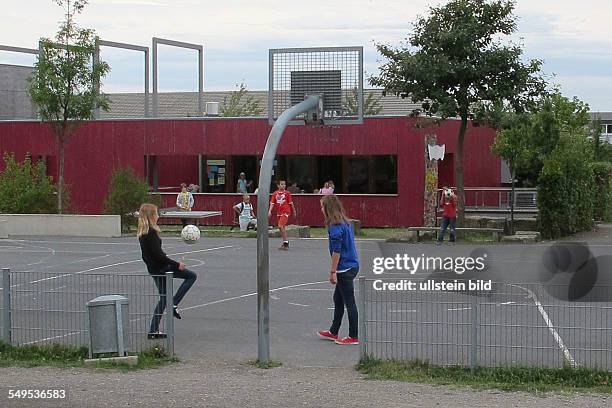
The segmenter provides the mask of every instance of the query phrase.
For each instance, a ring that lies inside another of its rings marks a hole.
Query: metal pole
[[[11,317],[10,282],[10,268],[3,268],[2,271],[3,304],[3,336],[2,338],[6,344],[11,344]]]
[[[287,126],[293,118],[317,106],[320,98],[316,95],[310,95],[302,102],[284,111],[275,122],[266,143],[262,160],[259,179],[257,201],[257,281],[258,303],[258,360],[263,363],[268,363],[270,359],[269,316],[269,253],[268,218],[270,187],[272,175],[273,163],[278,145]]]
[[[152,60],[153,64],[152,71],[152,87],[153,109],[153,117],[158,117],[158,64],[157,57],[158,59],[157,47],[157,43],[156,38],[153,38],[152,51]]]
[[[365,276],[360,276],[358,281],[359,283],[359,300],[358,304],[359,326],[359,340],[360,358],[363,359],[366,355],[367,350],[366,347],[366,306],[366,280]]]
[[[93,52],[92,59],[93,65],[92,69],[100,63],[100,45],[99,40],[100,39],[96,38],[95,43],[95,51]],[[94,80],[94,88],[97,95],[99,95],[101,90],[100,85],[100,77],[95,77]],[[98,105],[94,110],[94,119],[99,119],[100,117],[101,110]]]
[[[144,52],[145,56],[144,67],[144,72],[145,76],[144,81],[144,86],[145,90],[144,95],[145,99],[144,104],[144,110],[145,108],[144,114],[145,118],[150,117],[149,96],[149,86],[150,70],[149,66],[150,62],[149,55],[149,51],[147,48]]]
[[[470,359],[470,367],[472,370],[476,368],[477,364],[478,330],[478,317],[479,313],[478,304],[478,297],[476,291],[472,296],[472,305],[471,334]]]
[[[174,320],[173,309],[174,311],[173,296],[174,293],[173,288],[173,272],[166,272],[166,326],[167,342],[166,346],[168,355],[173,357],[174,353]]]
[[[201,47],[198,51],[198,116],[200,117],[204,116],[203,113],[203,97],[204,87],[203,83],[204,79],[204,66],[203,68],[204,62],[203,50]]]

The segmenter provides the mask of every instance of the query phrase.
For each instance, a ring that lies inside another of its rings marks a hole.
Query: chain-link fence
[[[397,283],[397,280],[360,277],[361,354],[383,359],[427,361],[439,365],[486,366],[527,366],[548,367],[577,366],[612,369],[612,302],[582,302],[559,300],[567,297],[568,287],[552,287],[537,283],[522,284],[506,283],[494,283],[491,291],[447,291],[419,290],[418,285],[415,290],[381,290],[384,283]],[[592,288],[599,292],[595,299],[612,299],[612,286]],[[579,288],[572,289],[580,293]]]
[[[89,346],[89,333],[87,323],[87,303],[99,296],[112,294],[126,296],[129,300],[129,351],[138,352],[149,349],[153,346],[163,346],[169,353],[173,353],[173,327],[164,327],[168,317],[172,319],[172,307],[166,308],[165,315],[161,317],[160,331],[165,332],[168,328],[167,339],[148,339],[153,310],[160,299],[160,295],[151,276],[147,274],[85,274],[67,273],[63,274],[44,272],[14,272],[7,269],[3,273],[0,281],[2,301],[0,303],[2,317],[0,321],[2,339],[14,345],[39,345],[52,343],[75,346]],[[172,285],[169,273],[166,277],[168,292],[171,293]]]

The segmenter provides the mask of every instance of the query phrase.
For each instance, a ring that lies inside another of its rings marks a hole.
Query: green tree
[[[248,90],[245,84],[241,83],[240,85],[236,85],[236,90],[229,93],[229,96],[224,97],[224,101],[220,108],[220,112],[222,116],[227,117],[259,116],[263,113],[263,109],[260,105],[258,100],[255,99],[252,95],[248,95]]]
[[[105,214],[116,215],[120,215],[121,219],[121,224],[123,232],[129,232],[129,227],[135,225],[137,220],[132,214],[139,209],[140,205],[147,202],[157,205],[158,207],[162,205],[161,195],[157,194],[149,195],[149,187],[145,180],[137,176],[131,168],[123,168],[113,171],[111,178],[108,194],[104,204],[104,208]]]
[[[51,177],[46,176],[46,171],[45,164],[41,161],[35,164],[31,163],[31,159],[28,155],[22,163],[17,162],[12,154],[5,153],[4,158],[5,167],[4,171],[0,173],[0,213],[29,214],[34,214],[53,213],[57,211],[56,207],[55,192]]]
[[[99,92],[100,81],[110,69],[107,63],[94,61],[93,57],[98,49],[98,40],[93,30],[79,28],[74,21],[75,15],[80,14],[87,3],[87,0],[52,0],[65,9],[65,19],[61,24],[54,40],[42,38],[40,52],[28,85],[28,92],[40,115],[42,121],[49,124],[55,136],[58,159],[58,212],[63,213],[64,177],[64,148],[68,138],[82,122],[93,118],[95,109],[108,109],[108,99]]]
[[[371,91],[364,91],[365,96],[363,102],[363,115],[367,115],[371,116],[378,115],[383,109],[380,102],[383,96],[377,97],[375,93]],[[344,109],[347,115],[358,115],[358,101],[359,95],[357,89],[353,89],[347,98],[344,104]]]
[[[540,74],[541,60],[532,60],[525,64],[522,60],[522,48],[518,45],[502,42],[501,37],[513,34],[516,30],[516,18],[513,14],[515,3],[511,1],[453,0],[445,5],[431,8],[428,16],[418,18],[414,25],[414,32],[409,36],[408,43],[397,49],[381,44],[377,45],[378,52],[388,61],[381,66],[379,76],[368,79],[372,85],[384,88],[385,92],[411,98],[415,102],[420,102],[425,115],[448,117],[457,117],[461,118],[455,161],[455,175],[459,199],[458,224],[462,225],[464,218],[464,189],[463,158],[464,140],[469,119],[473,117],[475,103],[493,104],[503,100],[516,111],[522,111],[531,101],[545,90],[546,84]]]

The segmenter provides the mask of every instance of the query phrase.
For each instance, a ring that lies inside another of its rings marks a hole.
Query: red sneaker
[[[358,338],[345,337],[345,338],[335,340],[335,343],[339,345],[358,345],[359,343]]]
[[[335,335],[333,334],[329,331],[318,331],[317,333],[319,337],[330,340],[335,341],[339,340],[338,339],[338,335]]]

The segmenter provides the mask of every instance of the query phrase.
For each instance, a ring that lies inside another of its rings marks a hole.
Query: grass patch
[[[268,362],[262,362],[258,360],[252,360],[254,361],[249,361],[249,364],[255,367],[262,369],[270,369],[279,367],[283,364],[282,363],[278,361],[271,360]]]
[[[398,234],[406,231],[406,228],[361,228],[361,235],[355,237],[357,238],[384,239],[390,238]],[[316,238],[328,238],[327,229],[323,227],[311,227],[310,230],[311,237]]]
[[[0,342],[0,366],[23,366],[27,367],[42,366],[60,366],[65,367],[82,365],[85,358],[87,358],[88,352],[87,347],[73,347],[56,344],[44,345],[35,345],[15,346],[9,345],[4,342]]]
[[[88,349],[84,346],[78,347],[61,345],[57,344],[16,346],[9,345],[0,341],[0,366],[6,367],[11,366],[31,367],[42,366],[67,367],[84,367],[84,360],[88,358]],[[171,363],[178,362],[178,358],[168,356],[162,348],[154,347],[148,350],[133,354],[138,356],[138,364],[134,366],[129,366],[124,363],[103,361],[91,367],[108,368],[112,368],[124,370],[135,370],[155,368]]]
[[[612,372],[594,369],[565,367],[560,369],[525,367],[483,368],[479,367],[473,370],[469,368],[457,366],[442,367],[419,361],[402,362],[394,361],[384,361],[367,357],[360,360],[357,366],[358,371],[367,375],[369,379],[382,380],[390,380],[425,383],[437,385],[448,385],[467,386],[479,389],[498,389],[508,391],[520,391],[537,392],[556,391],[612,393]]]

